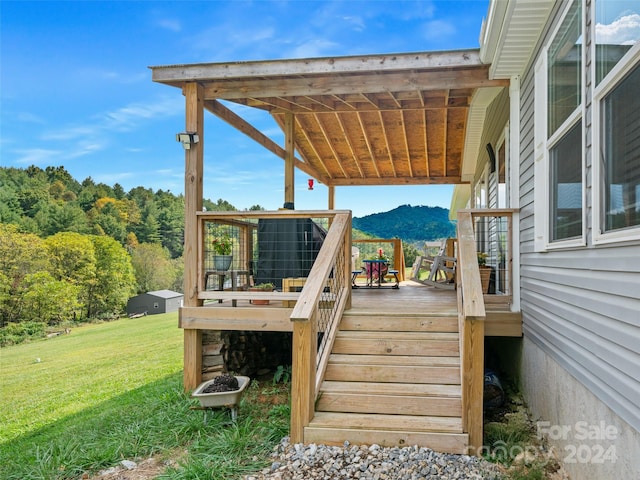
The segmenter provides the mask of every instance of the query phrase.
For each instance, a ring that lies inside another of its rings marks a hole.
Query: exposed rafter
[[[489,79],[489,66],[480,63],[478,49],[449,52],[424,52],[403,54],[225,63],[152,67],[154,81],[180,87],[195,82],[201,85],[206,108],[281,158],[285,158],[284,149],[217,100],[224,100],[268,112],[284,130],[284,115],[294,115],[296,124],[293,141],[298,158],[293,159],[296,167],[329,187],[341,185],[397,185],[459,183],[467,179],[462,176],[467,122],[473,99],[481,91],[505,88],[509,81]]]

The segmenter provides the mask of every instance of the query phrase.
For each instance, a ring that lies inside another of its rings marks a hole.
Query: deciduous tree
[[[141,243],[133,249],[131,253],[133,266],[137,283],[137,289],[139,293],[172,288],[176,274],[167,250],[158,244]]]

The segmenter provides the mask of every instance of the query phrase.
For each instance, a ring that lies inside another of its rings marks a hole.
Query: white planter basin
[[[205,408],[222,407],[235,408],[239,403],[246,387],[250,384],[250,377],[244,376],[236,376],[239,386],[238,390],[226,392],[222,392],[202,393],[208,386],[214,382],[214,379],[205,382],[199,385],[192,394],[192,397],[197,398],[200,402],[201,406]]]

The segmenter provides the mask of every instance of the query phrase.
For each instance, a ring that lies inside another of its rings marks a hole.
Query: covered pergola
[[[361,56],[180,65],[151,67],[153,81],[181,88],[186,98],[186,132],[199,134],[200,144],[187,151],[187,155],[201,156],[204,136],[202,110],[207,110],[238,129],[285,161],[285,205],[292,206],[294,202],[293,177],[295,167],[329,187],[329,209],[333,208],[334,187],[362,185],[415,185],[468,183],[473,170],[480,131],[480,125],[474,125],[473,105],[482,109],[501,87],[508,85],[508,80],[489,80],[489,66],[481,63],[478,50],[462,50]],[[269,112],[284,132],[285,145],[279,145],[219,101],[223,100]],[[465,152],[465,144],[473,146]]]
[[[335,187],[343,186],[467,184],[473,180],[480,148],[487,106],[510,81],[489,79],[489,65],[481,63],[478,50],[341,57],[163,66],[151,67],[153,81],[180,88],[185,98],[185,135],[180,137],[185,147],[185,260],[184,301],[179,323],[184,330],[185,388],[195,388],[202,376],[202,331],[219,329],[292,331],[292,438],[301,442],[314,416],[315,403],[331,348],[319,352],[316,340],[323,295],[329,282],[330,308],[323,308],[329,318],[322,328],[331,346],[343,312],[351,308],[350,262],[351,246],[351,212],[334,210]],[[220,299],[235,300],[251,299],[254,292],[206,292],[203,286],[203,226],[206,221],[234,222],[247,230],[248,220],[262,216],[287,218],[328,216],[334,219],[301,292],[275,292],[264,294],[273,300],[295,300],[295,306],[260,310],[219,306]],[[211,112],[284,160],[284,212],[203,212],[204,111]],[[468,446],[482,445],[482,408],[484,303],[477,299],[482,296],[471,215],[468,211],[459,226],[458,252],[460,269],[456,320],[461,314],[460,341],[451,342],[460,348],[460,362],[454,367],[452,383],[461,382],[461,394],[453,401],[457,425],[453,437],[425,425],[425,436],[434,435],[446,442],[433,444],[446,451],[459,451]],[[328,210],[295,211],[294,173],[296,168],[328,187]],[[284,133],[284,145],[279,145],[232,110],[232,103],[269,112]],[[218,308],[203,306],[206,299],[218,299]],[[449,438],[456,438],[456,445],[446,445]],[[404,432],[398,442],[409,441]]]

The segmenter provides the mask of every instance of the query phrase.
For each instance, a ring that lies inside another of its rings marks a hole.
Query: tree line
[[[53,325],[71,320],[79,321],[116,316],[123,312],[128,298],[136,293],[162,289],[181,290],[183,273],[184,197],[167,191],[136,187],[127,192],[118,184],[111,186],[93,181],[90,177],[79,183],[62,167],[30,168],[0,168],[0,327],[21,322]],[[236,210],[234,206],[221,199],[216,203],[204,199],[204,207],[209,211]],[[258,204],[251,209],[263,209]]]

